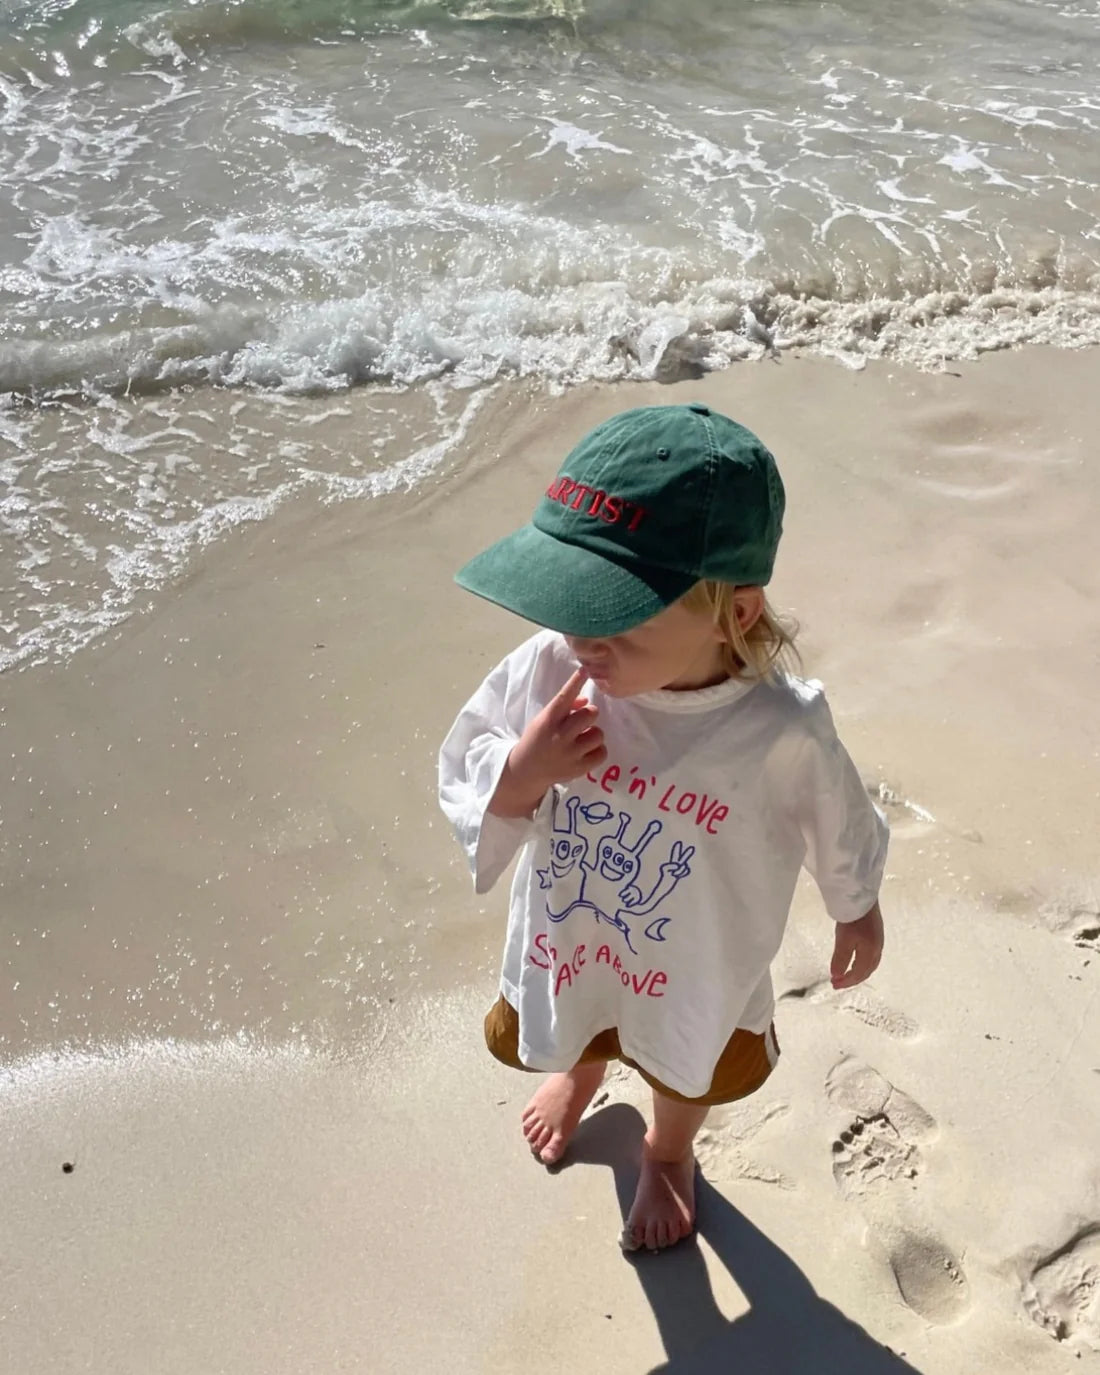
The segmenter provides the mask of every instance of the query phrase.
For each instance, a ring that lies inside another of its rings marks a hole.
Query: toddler
[[[487,892],[520,851],[512,886],[499,998],[484,1023],[490,1053],[516,1069],[550,1072],[523,1113],[523,1133],[538,1160],[557,1163],[612,1059],[634,1067],[653,1090],[653,1120],[644,1141],[638,1189],[623,1232],[624,1247],[660,1249],[690,1234],[694,1224],[694,1139],[710,1108],[760,1089],[778,1060],[769,967],[780,945],[800,867],[812,873],[835,925],[832,986],[845,989],[867,978],[879,963],[884,935],[877,899],[886,852],[886,827],[837,736],[821,686],[780,671],[791,637],[765,600],[781,530],[785,494],[773,457],[752,432],[703,405],[636,408],[599,425],[571,452],[527,525],[482,552],[457,574],[459,584],[543,627],[495,668],[457,717],[440,755],[440,800],[472,867],[476,891]]]

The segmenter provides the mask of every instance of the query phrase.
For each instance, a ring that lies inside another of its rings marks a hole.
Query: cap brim
[[[536,624],[566,634],[589,638],[620,634],[653,617],[684,595],[697,581],[692,575],[664,570],[635,570],[551,536],[528,524],[494,544],[465,565],[454,577],[458,585]]]

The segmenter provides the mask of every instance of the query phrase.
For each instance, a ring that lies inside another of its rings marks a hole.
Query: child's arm
[[[459,714],[439,753],[439,801],[470,864],[477,893],[490,890],[545,812],[548,818],[553,783],[580,775],[602,759],[602,738],[594,726],[595,711],[575,698],[581,675],[575,674],[542,708],[539,684],[550,674],[560,682],[561,666],[540,657],[544,647],[535,636],[493,670]]]
[[[835,989],[850,988],[870,977],[880,962],[884,939],[883,922],[878,900],[889,837],[885,819],[872,802],[849,755],[838,738],[823,696],[797,760],[795,781],[795,810],[806,847],[805,865],[815,879],[828,912],[836,923],[830,978]]]
[[[542,711],[530,721],[507,757],[488,810],[496,816],[507,818],[530,817],[551,786],[579,777],[603,761],[606,756],[602,733],[596,725],[598,710],[576,695],[584,679],[583,671],[578,669]]]

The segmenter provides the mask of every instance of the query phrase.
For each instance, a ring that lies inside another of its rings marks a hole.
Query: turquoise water
[[[777,340],[857,357],[884,352],[927,361],[1032,338],[1074,344],[1100,335],[1097,144],[1100,25],[1095,7],[1014,3],[884,5],[504,3],[496,4],[196,3],[165,8],[136,0],[8,7],[0,60],[6,111],[0,123],[0,391],[210,380],[320,389],[383,376],[409,382],[456,368],[476,381],[515,372],[571,379],[720,364],[741,354],[757,319]]]
[[[110,581],[102,533],[109,526],[124,567],[154,538],[181,548],[227,492],[262,504],[301,478],[311,458],[233,462],[231,442],[217,463],[196,425],[132,426],[126,407],[184,386],[306,398],[362,385],[447,389],[430,442],[444,442],[471,391],[517,376],[556,386],[592,379],[677,378],[798,347],[855,367],[880,356],[928,367],[1029,341],[1076,347],[1100,340],[1100,199],[1097,150],[1100,14],[1094,4],[1033,0],[720,4],[570,0],[383,4],[57,0],[0,7],[0,394],[4,460],[0,520],[16,554],[0,571],[0,595],[25,599],[5,620],[8,655],[23,656],[36,604],[40,639],[61,582],[98,568],[97,598]],[[91,483],[105,520],[72,534]],[[410,444],[395,438],[379,461],[403,462]],[[113,397],[109,421],[87,411]]]

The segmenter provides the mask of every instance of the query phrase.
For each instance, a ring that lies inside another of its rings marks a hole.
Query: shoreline
[[[784,1326],[736,1260],[736,1237],[800,1308],[815,1339],[842,1341],[835,1308],[865,1328],[867,1370],[915,1369],[953,1375],[978,1369],[1057,1375],[1100,1350],[1100,1299],[1079,1288],[1097,1249],[1100,1038],[1100,806],[1095,693],[1100,594],[1092,516],[1100,506],[1100,472],[1092,457],[1100,353],[1030,349],[931,375],[880,363],[855,374],[812,358],[737,367],[689,383],[592,385],[552,398],[517,383],[490,399],[427,489],[367,502],[296,502],[205,551],[179,583],[69,663],[0,676],[11,768],[0,838],[4,909],[16,914],[0,969],[0,1078],[13,1129],[1,1156],[13,1187],[15,1269],[0,1307],[0,1346],[26,1375],[88,1368],[180,1371],[419,1370],[444,1359],[455,1370],[531,1369],[688,1370],[777,1348]],[[476,900],[433,797],[434,751],[466,694],[525,630],[521,623],[450,585],[462,559],[521,520],[575,438],[617,408],[697,399],[743,419],[776,453],[789,493],[774,599],[800,616],[807,673],[824,678],[843,738],[891,817],[886,960],[870,984],[841,998],[823,986],[829,932],[815,893],[801,885],[776,975],[782,1062],[761,1096],[714,1115],[699,1153],[719,1222],[699,1247],[630,1267],[614,1251],[615,1219],[640,1097],[629,1075],[612,1078],[579,1163],[555,1180],[529,1166],[515,1120],[530,1083],[486,1061],[476,1023],[495,986],[504,893]],[[439,1295],[435,1323],[424,1324],[420,1287]],[[101,1336],[92,1368],[81,1340],[94,1321]],[[574,1315],[545,1342],[546,1309]],[[661,1291],[670,1284],[690,1321],[679,1323]]]

